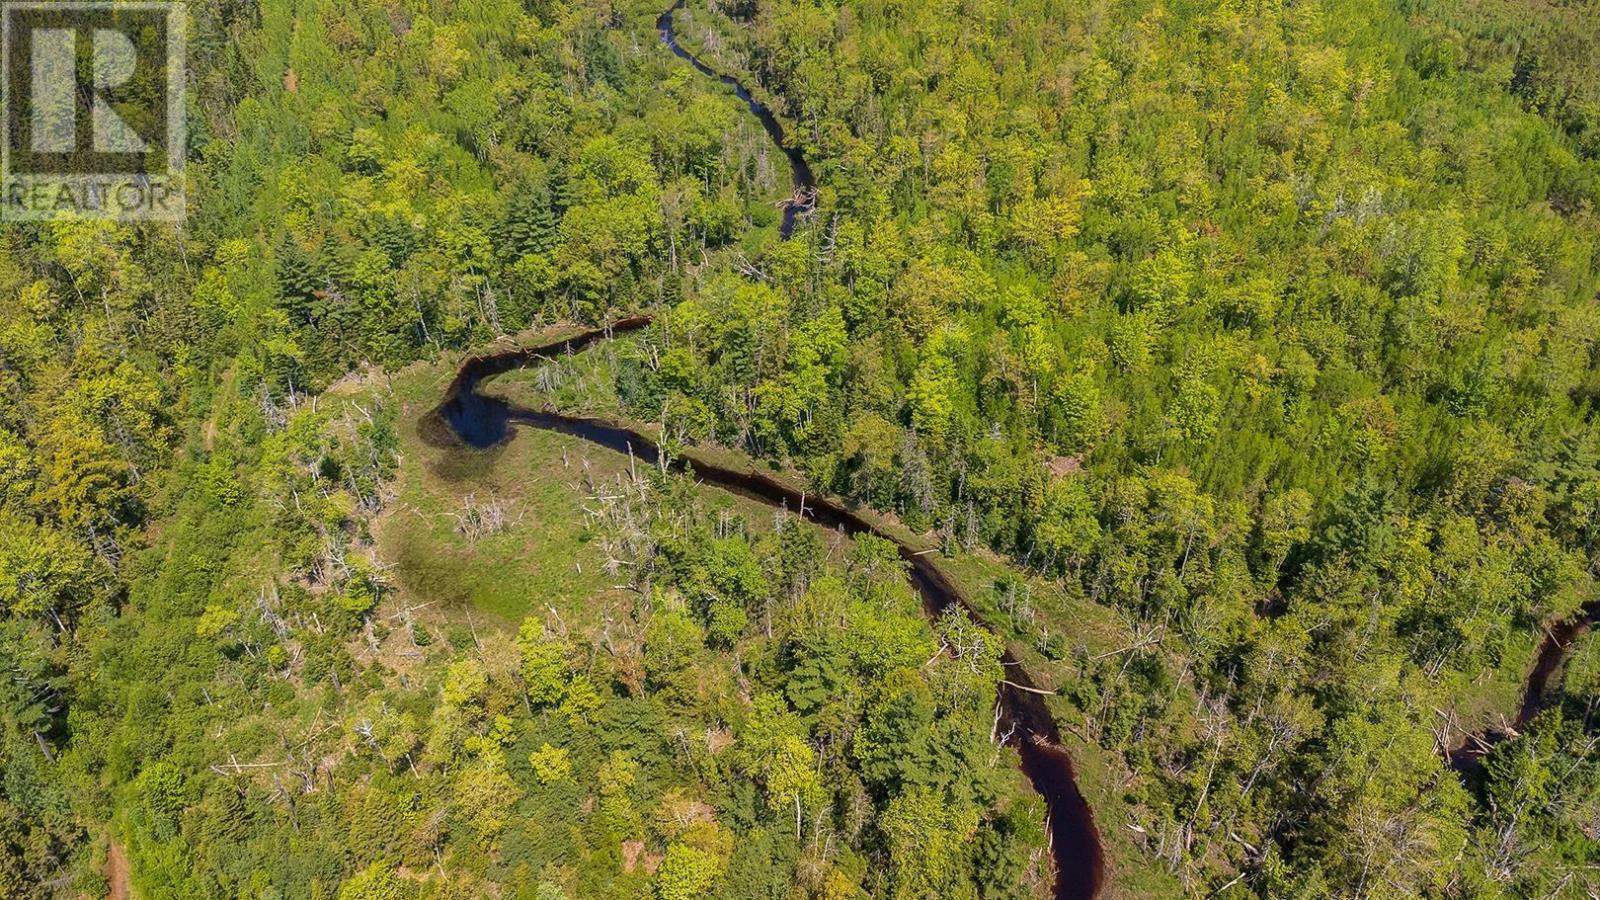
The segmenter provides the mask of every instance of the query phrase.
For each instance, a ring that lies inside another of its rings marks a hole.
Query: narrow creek
[[[1460,744],[1448,752],[1448,760],[1453,769],[1465,775],[1475,772],[1494,745],[1526,729],[1549,702],[1551,684],[1563,671],[1575,648],[1576,642],[1594,628],[1600,620],[1600,600],[1590,600],[1569,618],[1555,624],[1547,630],[1525,682],[1523,695],[1516,717],[1510,724],[1510,731],[1497,729],[1466,736]]]
[[[478,392],[483,382],[513,370],[539,365],[555,357],[575,353],[651,324],[650,317],[637,316],[549,344],[471,357],[462,364],[439,406],[429,413],[422,429],[435,445],[466,453],[494,446],[510,438],[513,424],[570,435],[617,452],[629,453],[655,466],[662,455],[653,438],[641,432],[600,419],[516,406],[504,399]],[[1103,846],[1090,809],[1078,786],[1072,759],[1060,742],[1059,730],[1027,671],[1008,650],[1004,657],[1009,683],[1001,686],[998,699],[999,731],[1019,753],[1022,771],[1046,802],[1050,850],[1055,872],[1053,895],[1058,900],[1096,900],[1105,882]],[[936,555],[923,553],[832,499],[808,496],[780,480],[758,472],[731,469],[691,454],[668,460],[668,465],[679,469],[690,462],[699,481],[771,506],[797,510],[819,525],[853,534],[872,534],[895,543],[930,616],[959,605],[981,620],[977,611],[938,565]],[[785,204],[779,236],[789,239],[799,218],[816,210],[816,179],[801,151],[786,144],[784,130],[772,112],[736,78],[719,72],[679,44],[673,16],[687,1],[679,0],[656,19],[658,33],[665,46],[703,75],[729,85],[789,162],[794,194]],[[1520,732],[1543,707],[1550,681],[1562,669],[1576,640],[1600,622],[1600,600],[1550,629],[1531,669],[1513,727]],[[1506,735],[1492,733],[1471,737],[1448,754],[1453,767],[1464,772],[1477,768],[1490,745]]]
[[[589,348],[619,333],[639,330],[650,323],[649,317],[636,317],[550,344],[472,357],[462,365],[439,406],[429,413],[422,432],[434,435],[433,443],[467,453],[494,446],[509,438],[515,424],[574,436],[614,451],[629,453],[653,465],[661,463],[661,451],[652,436],[603,420],[517,406],[502,398],[479,393],[483,382],[504,373]],[[1072,759],[1061,745],[1058,728],[1027,671],[1008,650],[1004,657],[1009,684],[1002,684],[998,700],[999,731],[1019,753],[1022,771],[1047,803],[1047,830],[1055,873],[1054,897],[1060,900],[1094,900],[1104,881],[1103,850],[1092,812],[1078,787]],[[935,554],[921,552],[893,534],[886,533],[860,514],[831,499],[808,496],[783,481],[759,472],[731,469],[689,454],[668,460],[673,468],[691,464],[697,480],[777,508],[797,510],[818,525],[852,534],[873,534],[895,543],[931,616],[959,605],[980,619],[976,610],[940,567]]]
[[[1525,730],[1539,712],[1543,710],[1549,698],[1548,693],[1552,679],[1562,672],[1579,639],[1589,632],[1600,618],[1600,600],[1590,600],[1572,617],[1550,628],[1540,646],[1535,663],[1527,679],[1524,694],[1514,726],[1518,731]]]
[[[661,463],[661,451],[651,436],[604,420],[515,406],[503,398],[485,395],[478,390],[484,381],[513,370],[538,365],[552,357],[574,353],[651,324],[649,317],[639,316],[546,345],[510,350],[466,359],[423,431],[443,438],[433,442],[465,452],[492,447],[509,438],[513,424],[571,435],[615,451],[628,453],[653,465]],[[998,730],[1019,753],[1022,771],[1046,802],[1048,835],[1055,877],[1053,896],[1060,900],[1095,900],[1104,882],[1104,852],[1092,812],[1078,787],[1072,759],[1061,745],[1058,729],[1030,675],[1008,649],[1003,658],[1009,682],[999,688]],[[677,469],[690,462],[699,481],[777,508],[796,510],[819,525],[855,535],[870,533],[893,542],[908,565],[910,577],[931,617],[958,605],[981,617],[939,566],[934,555],[918,551],[833,499],[810,497],[778,479],[756,472],[731,469],[690,454],[667,461]],[[729,86],[789,163],[793,194],[784,204],[779,237],[789,239],[799,218],[816,210],[816,179],[801,150],[787,145],[784,130],[774,114],[735,77],[719,72],[679,43],[674,18],[687,0],[679,0],[657,17],[656,28],[664,45],[702,74]]]
[[[787,239],[792,234],[798,217],[815,210],[817,182],[801,150],[787,145],[784,130],[770,109],[754,97],[744,84],[732,76],[718,72],[707,63],[680,45],[675,28],[674,14],[685,7],[686,0],[678,1],[657,18],[657,30],[662,41],[675,55],[686,61],[700,73],[731,87],[772,141],[788,160],[794,194],[785,204],[780,231],[781,238]]]

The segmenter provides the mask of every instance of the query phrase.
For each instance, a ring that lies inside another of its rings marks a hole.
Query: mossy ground
[[[398,411],[401,452],[393,502],[374,528],[379,560],[391,567],[391,581],[400,604],[438,606],[446,615],[477,611],[502,622],[515,622],[530,611],[552,608],[564,616],[578,615],[620,597],[604,567],[604,555],[594,542],[584,509],[587,484],[609,482],[626,469],[628,460],[570,437],[523,429],[506,442],[488,450],[436,446],[427,439],[428,419],[454,373],[451,362],[442,361],[409,368],[392,379]],[[457,528],[469,496],[479,503],[499,503],[511,524],[502,531],[474,539]]]
[[[463,618],[472,610],[500,624],[513,624],[528,614],[553,609],[572,624],[594,623],[608,606],[629,602],[622,579],[606,573],[606,558],[585,509],[595,485],[613,484],[638,462],[577,438],[529,428],[515,428],[507,441],[487,450],[438,445],[438,426],[429,417],[454,375],[455,357],[412,366],[389,379],[399,411],[400,457],[391,504],[373,528],[379,560],[389,568],[395,606],[426,607],[450,619]],[[469,497],[478,503],[498,502],[512,524],[498,533],[473,539],[457,527]],[[771,527],[772,512],[760,503],[719,491],[708,491],[710,501],[759,531]],[[536,343],[559,338],[566,330],[556,328],[520,337],[519,342]],[[518,392],[497,381],[487,391],[519,397]]]
[[[452,621],[480,613],[485,627],[506,626],[527,615],[552,610],[578,627],[592,626],[607,608],[628,603],[627,590],[605,571],[605,556],[584,510],[592,485],[616,482],[633,463],[627,457],[571,437],[530,429],[516,429],[511,439],[487,451],[438,446],[427,419],[454,374],[454,358],[413,366],[390,381],[400,410],[401,458],[394,501],[374,529],[380,559],[391,566],[397,604],[430,607]],[[1068,688],[1080,674],[1079,658],[1117,652],[1128,644],[1130,634],[1109,609],[1063,589],[1058,582],[1026,573],[990,553],[978,552],[943,557],[941,564],[989,622],[1001,631],[1037,683],[1048,689]],[[1112,897],[1154,896],[1175,890],[1177,885],[1136,847],[1138,836],[1121,813],[1128,784],[1124,763],[1084,736],[1082,714],[1065,698],[1056,698],[1051,704],[1077,765],[1080,786],[1096,815],[1106,845]],[[627,419],[614,390],[613,364],[626,345],[616,342],[552,364],[544,375],[528,369],[506,374],[487,389],[524,405],[546,405],[614,418],[646,432],[650,425]],[[1468,684],[1441,686],[1443,698],[1460,697],[1455,709],[1462,723],[1481,727],[1517,705],[1521,683],[1503,673]],[[456,518],[468,497],[501,502],[514,524],[502,532],[474,540],[461,533]],[[707,488],[707,499],[761,531],[771,526],[774,516],[762,503]],[[1039,645],[1036,629],[1018,621],[1016,595],[1007,596],[1008,583],[1019,584],[1035,620],[1072,630],[1048,649]],[[773,467],[726,448],[696,447],[692,455],[727,467],[774,472]],[[895,517],[867,513],[879,526],[917,546],[936,547],[934,536],[910,533]],[[536,343],[562,335],[559,329],[524,336],[519,342]],[[840,536],[830,544],[835,558],[848,551],[849,540]],[[798,473],[778,471],[798,484],[804,481]],[[1512,650],[1531,657],[1531,647]]]

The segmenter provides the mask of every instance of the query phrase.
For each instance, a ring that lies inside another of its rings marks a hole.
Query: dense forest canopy
[[[181,227],[65,220],[0,229],[0,657],[0,898],[104,896],[314,898],[1033,897],[1052,890],[1043,806],[993,732],[1003,643],[1042,673],[1107,843],[1110,896],[1576,898],[1600,892],[1600,652],[1583,630],[1600,574],[1600,93],[1600,9],[1535,1],[692,0],[676,15],[681,44],[771,107],[817,177],[819,196],[788,241],[779,235],[789,164],[741,102],[660,44],[657,5],[596,0],[219,0],[189,5],[189,221]],[[692,480],[524,434],[487,455],[437,449],[418,423],[465,352],[524,331],[653,314],[644,334],[507,381],[544,401],[655,427],[666,445],[748,456],[870,510],[988,574],[982,624],[964,612],[927,620],[892,544],[839,536],[696,487]],[[490,609],[448,583],[529,554],[559,560]],[[1524,681],[1550,628],[1573,644],[1528,705]],[[530,492],[509,507],[471,480],[510,467]],[[410,576],[419,555],[471,561],[425,585]]]

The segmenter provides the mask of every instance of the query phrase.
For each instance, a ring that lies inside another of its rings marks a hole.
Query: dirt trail
[[[104,874],[109,884],[109,900],[132,900],[130,871],[124,848],[113,839],[109,845]]]

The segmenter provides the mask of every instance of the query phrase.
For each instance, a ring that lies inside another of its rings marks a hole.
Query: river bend
[[[538,365],[553,358],[582,351],[619,333],[644,329],[651,321],[642,315],[550,344],[471,357],[463,365],[422,431],[435,436],[435,442],[465,453],[494,446],[510,438],[513,424],[570,435],[658,466],[662,454],[653,436],[601,419],[522,407],[478,391],[483,382],[511,370]],[[1055,873],[1054,897],[1058,900],[1094,900],[1104,881],[1103,849],[1091,810],[1077,785],[1072,758],[1061,745],[1059,730],[1028,672],[1008,649],[1003,657],[1009,682],[1001,684],[998,700],[998,730],[1019,753],[1022,771],[1047,803],[1047,830]],[[692,464],[694,475],[703,482],[777,508],[796,510],[819,525],[851,534],[872,534],[892,542],[907,563],[911,579],[931,616],[960,605],[981,622],[978,612],[938,564],[937,554],[921,551],[833,498],[811,496],[776,478],[762,473],[729,468],[690,453],[666,461],[670,468]]]

